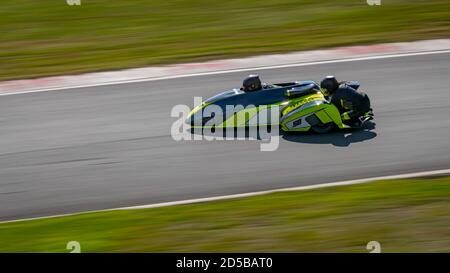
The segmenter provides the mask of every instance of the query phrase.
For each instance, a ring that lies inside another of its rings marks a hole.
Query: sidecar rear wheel
[[[329,132],[332,131],[335,127],[334,123],[327,123],[325,124],[315,125],[311,127],[311,130],[316,133],[320,134],[324,134]]]

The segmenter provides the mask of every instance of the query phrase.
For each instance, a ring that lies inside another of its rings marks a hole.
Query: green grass
[[[4,80],[145,66],[159,64],[204,60],[347,45],[416,40],[450,36],[450,0],[383,0],[381,6],[368,6],[365,0],[219,0],[146,0],[111,1],[107,0],[82,0],[82,6],[68,6],[64,0],[2,0],[0,7],[0,80]]]
[[[241,199],[190,205],[183,205],[151,209],[90,213],[66,217],[0,224],[0,252],[68,252],[65,248],[68,241],[80,241],[82,252],[285,252],[367,252],[365,246],[371,240],[380,241],[383,252],[450,252],[450,177],[424,179],[383,181],[357,185],[296,192],[286,192]]]

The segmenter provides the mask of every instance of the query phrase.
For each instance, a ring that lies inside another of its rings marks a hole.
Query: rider
[[[352,122],[357,121],[359,117],[371,110],[370,101],[366,93],[359,92],[351,87],[345,82],[338,82],[334,76],[328,76],[322,80],[320,85],[325,94],[331,97],[331,101],[339,110],[343,121]]]

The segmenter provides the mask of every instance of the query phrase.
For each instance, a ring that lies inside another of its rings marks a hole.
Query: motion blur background
[[[254,142],[215,142],[175,143],[168,133],[171,124],[170,109],[176,104],[191,104],[193,96],[210,96],[239,84],[245,74],[233,73],[117,85],[89,87],[0,97],[0,221],[109,208],[332,182],[343,180],[449,168],[450,148],[448,137],[450,133],[448,76],[450,72],[450,53],[437,54],[264,70],[264,79],[270,82],[315,79],[336,71],[342,79],[360,81],[372,100],[375,111],[376,131],[283,137],[278,152],[261,153]],[[82,0],[80,5],[68,5],[65,0],[2,0],[0,4],[0,81],[189,62],[354,45],[450,38],[450,0],[381,0],[380,6],[371,6],[364,0]],[[66,242],[80,241],[82,252],[290,251],[366,252],[366,242],[380,241],[383,252],[426,251],[450,251],[450,178],[444,176],[384,182],[300,192],[279,193],[244,199],[139,210],[105,212],[0,224],[0,252],[67,252]]]
[[[382,0],[380,6],[369,6],[365,0],[222,0],[132,0],[122,1],[100,0],[82,0],[80,5],[69,6],[65,0],[3,0],[0,6],[0,80],[35,77],[62,74],[136,67],[158,64],[193,61],[320,48],[348,45],[403,41],[448,37],[450,32],[450,2],[445,0]]]

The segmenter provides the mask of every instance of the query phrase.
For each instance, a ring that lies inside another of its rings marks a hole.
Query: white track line
[[[192,77],[225,74],[261,70],[265,70],[287,68],[327,64],[361,61],[406,57],[450,53],[450,49],[448,50],[443,50],[419,52],[391,54],[370,56],[331,60],[320,61],[301,63],[296,63],[280,65],[235,69],[204,72],[159,77],[147,78],[143,78],[130,80],[116,81],[101,83],[61,87],[23,91],[7,93],[0,93],[0,96],[6,96],[24,94],[53,91],[94,87],[135,83],[147,82],[165,80]]]
[[[359,184],[382,180],[406,179],[411,178],[450,174],[450,169],[441,169],[443,170],[427,171],[396,175],[384,176],[360,179],[328,183],[305,186],[293,187],[262,191],[228,195],[203,198],[185,200],[152,204],[144,205],[123,207],[99,210],[95,210],[76,213],[65,214],[39,217],[4,221],[0,221],[0,224],[34,220],[47,219],[52,218],[78,215],[90,213],[123,210],[128,210],[145,209],[180,205],[200,203],[216,201],[242,198],[254,196],[265,195],[274,193],[296,191],[301,191],[317,189],[331,187],[351,185]]]

